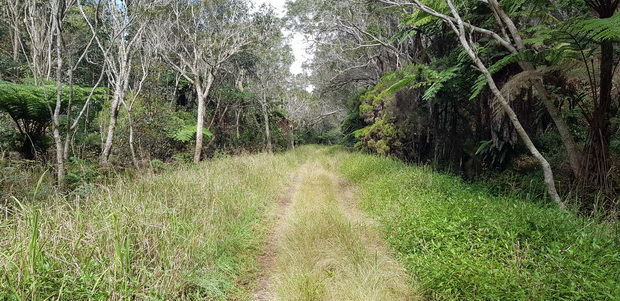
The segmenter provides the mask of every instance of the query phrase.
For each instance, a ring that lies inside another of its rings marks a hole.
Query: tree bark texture
[[[269,124],[269,114],[267,105],[267,101],[266,96],[264,91],[260,103],[263,115],[266,144],[266,151],[269,153],[273,153],[273,149],[271,141],[271,134]]]
[[[65,164],[62,138],[60,132],[60,115],[62,103],[62,69],[63,65],[62,50],[62,32],[59,18],[60,12],[60,4],[57,0],[52,4],[53,24],[53,32],[55,32],[56,44],[56,80],[57,86],[55,107],[52,116],[53,130],[53,134],[55,145],[57,169],[57,182],[59,186],[63,186],[65,174]]]
[[[198,103],[197,125],[196,128],[196,142],[194,152],[194,159],[193,159],[195,163],[200,162],[202,153],[203,143],[204,121],[206,113],[206,100],[213,82],[214,80],[214,76],[212,72],[209,72],[203,86],[203,82],[198,79],[194,80],[194,85],[197,93]]]

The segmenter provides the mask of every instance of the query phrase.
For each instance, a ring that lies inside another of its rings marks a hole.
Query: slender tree
[[[160,11],[154,34],[151,40],[152,46],[157,49],[159,56],[186,80],[191,83],[196,93],[198,105],[196,133],[196,142],[194,150],[194,162],[200,162],[202,153],[204,122],[206,111],[206,102],[217,73],[221,68],[222,64],[251,44],[258,43],[261,32],[256,26],[250,13],[250,3],[244,0],[235,0],[231,1],[217,0],[196,1],[182,0],[180,1],[166,1],[166,8]]]
[[[504,38],[497,33],[465,22],[451,0],[443,0],[450,13],[446,14],[432,8],[419,0],[413,0],[410,2],[399,2],[388,0],[379,0],[387,4],[394,5],[410,5],[427,13],[432,16],[440,19],[450,26],[452,30],[457,36],[461,45],[469,56],[474,62],[476,66],[484,75],[492,92],[503,111],[505,113],[530,152],[538,161],[544,173],[544,181],[547,187],[548,193],[552,200],[562,207],[564,206],[557,192],[553,175],[550,165],[534,144],[518,119],[516,114],[510,105],[508,101],[500,91],[491,73],[479,57],[477,52],[476,43],[470,39],[469,32],[477,32],[491,37],[513,52],[518,52],[518,48],[522,46],[522,42],[519,34],[514,25],[500,8],[496,0],[484,0],[493,10],[497,18],[502,20],[512,33],[512,38],[517,41],[517,48],[512,44],[508,34],[504,31]]]
[[[146,13],[155,2],[151,0],[105,0],[97,3],[98,8],[93,20],[85,13],[82,4],[79,9],[94,35],[98,46],[103,56],[107,78],[112,88],[112,98],[107,129],[101,155],[101,165],[108,165],[113,144],[118,115],[127,95],[133,66],[133,60],[136,53],[140,48],[144,31],[149,25]]]
[[[63,141],[61,118],[65,106],[63,93],[67,93],[63,87],[66,67],[65,48],[63,38],[65,18],[75,3],[75,0],[51,0],[44,4],[45,9],[41,9],[41,3],[34,1],[26,1],[25,11],[26,28],[29,36],[31,56],[30,65],[35,79],[35,83],[43,87],[46,101],[52,98],[52,91],[47,91],[45,82],[51,79],[53,68],[56,85],[55,98],[53,105],[47,102],[52,122],[52,133],[54,141],[56,156],[56,179],[61,186],[64,182],[65,173],[65,165],[68,155],[70,136],[69,130],[75,130],[77,123],[84,110],[80,112],[74,124],[68,127]],[[69,100],[67,112],[69,116],[71,104]],[[89,50],[87,46],[81,57]],[[89,99],[93,96],[94,88],[90,95]],[[70,124],[70,118],[68,117],[66,122]]]
[[[260,105],[263,118],[266,147],[267,152],[272,153],[273,151],[270,124],[270,103],[274,100],[281,100],[286,92],[286,83],[290,81],[291,75],[289,69],[292,62],[292,51],[290,47],[284,43],[282,34],[276,29],[280,27],[281,21],[272,17],[273,12],[268,12],[260,22],[264,23],[264,26],[272,28],[268,30],[276,34],[268,39],[257,52],[260,59],[257,63],[254,72],[254,79],[251,84],[250,88],[257,94],[258,101]]]

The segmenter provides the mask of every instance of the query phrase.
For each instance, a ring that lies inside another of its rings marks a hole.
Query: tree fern
[[[188,125],[171,134],[171,138],[173,139],[180,142],[188,142],[195,138],[196,136],[197,129],[196,125]],[[203,135],[206,139],[210,139],[214,134],[211,132],[205,129],[203,129]]]
[[[520,54],[509,54],[496,62],[492,65],[487,68],[492,75],[508,65],[517,61],[520,60]],[[474,85],[472,88],[472,93],[469,99],[471,100],[477,97],[487,85],[487,81],[484,74],[480,74],[476,80]]]
[[[580,33],[587,33],[594,41],[599,42],[606,40],[620,38],[620,14],[616,13],[616,14],[609,18],[600,19],[596,18],[586,19],[575,22],[571,28],[573,32]]]

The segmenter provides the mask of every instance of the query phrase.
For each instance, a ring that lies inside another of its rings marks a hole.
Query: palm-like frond
[[[586,19],[575,22],[571,29],[574,32],[579,33],[583,33],[588,34],[589,37],[595,41],[598,42],[605,40],[615,39],[620,38],[620,14],[616,12],[616,14],[609,18],[600,19],[598,18],[594,18]]]

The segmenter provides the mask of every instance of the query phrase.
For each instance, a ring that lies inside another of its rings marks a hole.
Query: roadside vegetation
[[[6,200],[12,208],[11,214],[0,218],[0,300],[65,300],[96,299],[215,300],[247,298],[251,291],[257,268],[256,258],[261,251],[267,232],[262,223],[276,198],[284,191],[286,181],[303,157],[303,151],[284,154],[243,156],[219,159],[196,165],[175,168],[157,175],[149,171],[135,179],[121,178],[116,185],[96,187],[96,192],[84,198],[78,196],[54,194],[45,202],[22,202],[14,198]]]
[[[524,200],[512,195],[499,195],[482,186],[463,183],[458,177],[438,173],[426,167],[414,167],[389,158],[348,152],[339,147],[324,148],[306,146],[286,153],[224,157],[189,166],[164,165],[144,170],[143,174],[117,177],[116,183],[91,186],[93,191],[84,196],[47,190],[42,180],[35,184],[31,199],[21,200],[11,196],[4,200],[6,209],[0,220],[0,300],[150,299],[155,300],[250,300],[260,288],[261,275],[266,275],[272,283],[270,295],[286,300],[616,300],[620,294],[620,230],[616,219],[606,216],[586,217],[541,201]],[[273,230],[278,234],[272,267],[265,267],[260,262]],[[286,190],[292,188],[290,204],[282,214],[275,214]],[[49,194],[42,199],[37,193]]]
[[[494,196],[482,187],[465,184],[458,178],[433,172],[429,168],[409,166],[391,159],[361,154],[338,155],[343,162],[341,172],[357,186],[361,207],[379,220],[384,237],[406,266],[427,299],[443,300],[617,300],[620,295],[620,231],[617,220],[586,218],[548,204],[523,201],[512,197]]]

